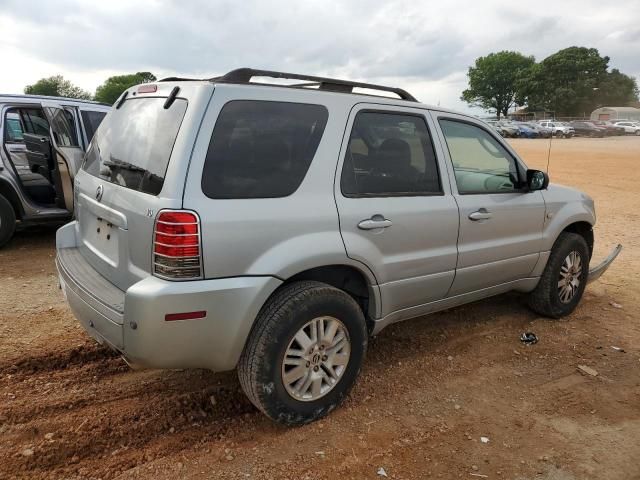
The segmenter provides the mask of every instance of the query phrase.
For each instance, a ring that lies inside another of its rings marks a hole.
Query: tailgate
[[[155,219],[159,210],[181,208],[185,177],[198,128],[213,87],[207,82],[159,83],[155,90],[147,85],[141,91],[138,86],[130,89],[125,100],[119,99],[99,127],[88,149],[82,169],[76,177],[74,191],[77,226],[76,236],[79,250],[88,263],[111,283],[124,291],[133,284],[151,274],[153,233]],[[178,92],[174,99],[168,100],[177,87]]]

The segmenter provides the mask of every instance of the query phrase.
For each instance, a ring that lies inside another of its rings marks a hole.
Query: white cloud
[[[492,0],[482,2],[457,0],[447,2],[391,0],[311,0],[302,2],[246,0],[242,2],[227,0],[148,0],[99,2],[72,0],[40,1],[0,0],[0,57],[3,61],[0,92],[19,93],[27,85],[44,76],[60,74],[90,92],[107,77],[114,74],[148,70],[159,76],[171,75],[209,77],[242,66],[338,76],[403,87],[425,102],[462,109],[469,109],[459,98],[466,84],[466,70],[478,56],[505,49],[517,50],[540,59],[562,48],[574,45],[595,47],[611,58],[610,65],[630,75],[640,76],[640,31],[637,21],[640,17],[640,2],[628,0],[605,4],[600,0],[566,0],[554,3],[522,4]]]

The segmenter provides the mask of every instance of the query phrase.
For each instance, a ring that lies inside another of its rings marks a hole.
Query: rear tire
[[[586,240],[580,235],[563,231],[555,242],[545,269],[536,288],[529,296],[529,305],[532,310],[541,315],[553,318],[560,318],[569,314],[576,308],[582,296],[587,283],[589,267],[589,250]]]
[[[2,248],[12,237],[15,231],[16,225],[16,216],[12,206],[4,196],[0,195],[0,248]]]
[[[362,310],[353,298],[341,290],[320,282],[312,281],[302,281],[285,285],[268,300],[258,315],[238,364],[238,375],[242,388],[252,403],[274,421],[289,426],[306,424],[325,416],[342,402],[354,384],[359,373],[367,348],[368,336],[365,319]]]

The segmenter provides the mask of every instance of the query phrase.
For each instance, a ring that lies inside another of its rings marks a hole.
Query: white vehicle
[[[565,137],[569,138],[575,135],[575,131],[573,127],[563,122],[545,120],[543,121],[539,121],[538,123],[541,127],[551,129],[553,136],[564,138]]]
[[[619,121],[615,122],[616,127],[617,126],[624,127],[625,131],[625,133],[640,136],[640,123],[628,120],[624,120],[626,121]]]

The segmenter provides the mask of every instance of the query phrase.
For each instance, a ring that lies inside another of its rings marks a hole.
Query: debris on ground
[[[578,365],[578,367],[577,368],[582,372],[591,376],[598,376],[598,372],[594,369],[584,365]]]
[[[623,307],[622,305],[616,302],[610,302],[610,305],[615,308],[620,309],[624,308]]]
[[[487,444],[490,441],[488,437],[482,436],[480,438],[481,443]]]
[[[530,345],[536,344],[538,341],[538,337],[532,332],[526,332],[522,334],[520,338],[521,342]]]
[[[377,472],[377,475],[380,476],[384,477],[388,477],[388,476],[384,468],[382,467],[380,467]]]
[[[625,353],[625,350],[623,348],[615,346],[611,346],[611,348],[622,353]]]

